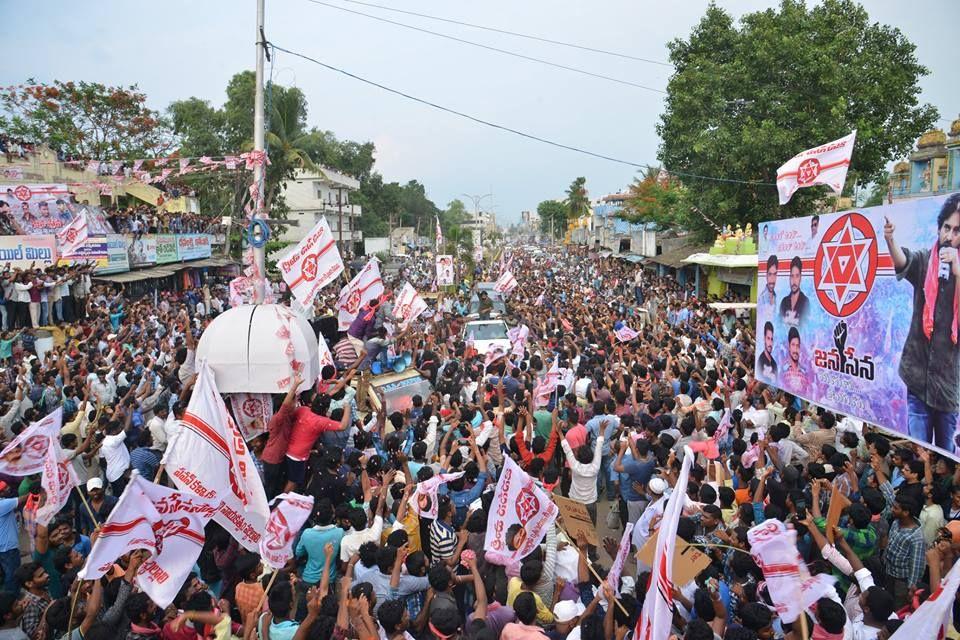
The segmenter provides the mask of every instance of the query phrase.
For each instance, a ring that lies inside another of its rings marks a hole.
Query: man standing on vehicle
[[[478,296],[479,300],[478,311],[480,320],[489,320],[491,312],[493,311],[493,303],[490,299],[486,291],[481,291]]]

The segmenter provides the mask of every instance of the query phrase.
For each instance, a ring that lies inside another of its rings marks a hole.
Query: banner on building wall
[[[0,214],[8,214],[16,227],[24,234],[53,234],[72,221],[76,208],[66,184],[6,184],[0,186]]]
[[[760,225],[756,372],[758,379],[841,414],[850,415],[958,457],[957,437],[960,384],[960,338],[958,334],[960,262],[960,195],[908,200],[878,207],[764,223]]]
[[[167,234],[155,235],[156,253],[156,263],[159,264],[169,263],[178,261],[178,243],[176,235]]]
[[[138,267],[155,264],[157,261],[157,240],[156,236],[148,235],[142,235],[138,236],[126,236],[128,259],[130,267]]]
[[[178,254],[179,260],[191,260],[203,258],[207,258],[211,256],[211,237],[207,234],[185,234],[176,236],[177,240]]]
[[[55,237],[51,235],[19,235],[17,236],[0,236],[0,265],[4,265],[9,262],[11,267],[15,269],[28,269],[34,261],[36,266],[44,267],[52,265],[56,260],[56,246]]]
[[[105,240],[106,244],[106,264],[95,269],[95,273],[103,275],[128,271],[130,266],[127,249],[127,241],[125,237],[121,235],[108,235]]]

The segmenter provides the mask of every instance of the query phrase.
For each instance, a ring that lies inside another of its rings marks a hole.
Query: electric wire
[[[668,94],[665,90],[606,75],[567,65],[484,44],[400,22],[328,3],[321,0],[306,0],[312,3],[356,15],[457,42],[557,68],[595,78],[660,94]]]
[[[321,61],[307,55],[270,43],[273,50],[284,52],[363,83],[427,106],[471,121],[479,124],[552,146],[600,159],[642,169],[662,168],[660,166],[635,162],[565,144],[480,118],[430,101],[390,87]],[[666,171],[672,175],[708,181],[776,187],[776,183],[707,176],[692,173],[677,171],[667,168]]]

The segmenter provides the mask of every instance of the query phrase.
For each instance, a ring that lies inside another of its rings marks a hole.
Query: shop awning
[[[181,270],[187,268],[214,268],[232,265],[237,263],[232,258],[222,257],[211,257],[209,258],[179,263],[172,265],[177,270]]]
[[[633,254],[620,254],[618,257],[629,262],[636,264],[644,262],[647,258],[639,255]]]
[[[119,283],[127,283],[150,279],[163,278],[173,275],[175,272],[171,265],[167,265],[120,273],[100,275],[94,274],[93,278],[100,281]]]
[[[688,266],[687,259],[690,255],[708,247],[710,245],[685,244],[647,259],[651,262],[664,265],[676,269]]]
[[[727,254],[695,253],[682,260],[687,263],[696,264],[707,266],[712,266],[732,268],[748,268],[757,269],[758,263],[758,258],[757,254],[737,254],[733,255]]]

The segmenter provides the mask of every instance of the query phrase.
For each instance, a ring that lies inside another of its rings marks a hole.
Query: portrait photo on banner
[[[883,206],[760,223],[759,235],[756,375],[762,381],[841,414],[853,416],[958,458],[958,413],[960,409],[960,347],[958,343],[958,318],[960,314],[960,193],[944,196],[909,200]]]

